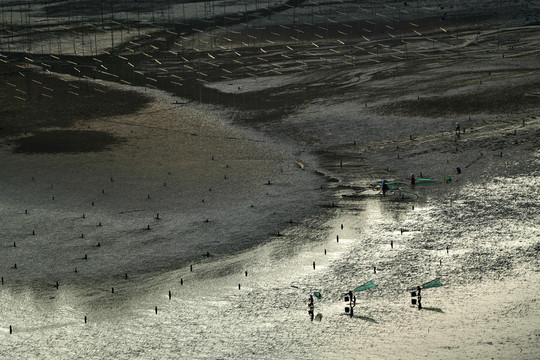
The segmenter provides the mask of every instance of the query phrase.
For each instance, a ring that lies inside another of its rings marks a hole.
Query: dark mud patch
[[[466,93],[450,96],[443,96],[421,97],[416,100],[408,100],[400,101],[375,108],[374,111],[380,114],[391,114],[408,116],[433,117],[456,115],[481,114],[514,114],[522,112],[527,109],[534,109],[538,104],[538,99],[533,96],[527,96],[528,93],[533,92],[538,88],[539,83],[533,83],[516,86],[498,87],[472,93]]]
[[[3,67],[0,73],[0,138],[18,136],[27,132],[34,133],[48,127],[55,127],[68,128],[79,121],[89,121],[106,116],[116,116],[134,113],[144,108],[151,101],[147,96],[136,92],[109,88],[97,82],[84,80],[68,81],[46,73],[28,68],[11,63]]]
[[[109,149],[113,145],[125,141],[106,132],[99,131],[61,130],[54,130],[52,131],[42,131],[27,137],[19,138],[13,142],[17,145],[12,151],[16,153],[71,153],[96,152]]]

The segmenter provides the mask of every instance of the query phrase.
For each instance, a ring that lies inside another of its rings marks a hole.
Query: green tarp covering
[[[438,287],[442,286],[444,285],[440,282],[440,278],[437,278],[429,282],[422,285],[421,288],[424,289]]]
[[[366,290],[377,286],[373,281],[373,280],[370,281],[354,289],[354,292],[358,292]]]
[[[320,292],[314,292],[313,295],[319,299],[322,299],[322,296]]]

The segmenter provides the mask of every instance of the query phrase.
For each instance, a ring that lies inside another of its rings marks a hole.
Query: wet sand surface
[[[0,80],[8,117],[22,110],[28,118],[50,97],[27,94],[52,94],[46,87],[81,100],[110,109],[115,104],[84,96],[84,85],[127,100],[109,116],[53,117],[22,127],[3,118],[0,184],[0,215],[3,232],[0,244],[0,335],[3,339],[0,357],[51,358],[297,358],[302,357],[392,359],[425,358],[532,359],[539,358],[539,202],[538,29],[531,17],[538,5],[501,3],[506,15],[493,16],[500,8],[455,2],[444,9],[433,3],[421,8],[388,2],[374,8],[367,4],[314,7],[300,4],[271,14],[263,28],[256,19],[251,32],[230,24],[223,31],[203,29],[177,39],[166,51],[162,47],[164,31],[140,26],[148,36],[145,45],[122,44],[115,50],[145,75],[144,83],[101,52],[91,58],[55,52],[44,67],[64,73],[55,80],[25,72],[30,66],[15,48],[29,47],[24,38],[2,47],[2,69],[10,73]],[[344,293],[372,279],[378,286],[358,294],[353,318],[345,313]],[[444,286],[422,291],[422,311],[410,305],[413,288],[439,277]],[[314,314],[320,321],[309,320],[307,300],[316,291],[323,297],[315,300]],[[380,180],[395,181],[400,187],[382,196]],[[410,186],[409,175],[433,180]],[[110,33],[94,43],[94,52],[109,40]],[[82,65],[102,63],[101,74]],[[122,85],[94,78],[110,78],[115,74]],[[43,63],[38,51],[25,55]],[[138,91],[130,106],[127,90]],[[54,137],[67,147],[56,151]],[[142,57],[129,58],[127,46]],[[241,11],[262,11],[261,4]],[[77,100],[69,102],[77,114]]]

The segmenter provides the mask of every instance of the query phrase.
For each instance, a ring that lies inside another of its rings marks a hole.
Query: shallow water
[[[377,197],[367,201],[346,198],[321,216],[315,215],[293,225],[286,234],[256,248],[233,256],[218,256],[211,261],[197,264],[193,272],[186,267],[156,275],[136,275],[123,280],[120,275],[108,281],[62,281],[58,290],[52,284],[28,286],[22,278],[1,287],[3,323],[13,325],[14,334],[9,337],[6,328],[2,355],[48,358],[70,358],[74,356],[129,358],[179,357],[196,358],[294,358],[314,353],[327,358],[357,357],[378,358],[440,357],[461,358],[464,351],[473,358],[510,357],[533,358],[539,342],[534,320],[524,323],[526,317],[539,318],[536,300],[539,234],[537,206],[530,206],[539,201],[537,192],[527,190],[538,186],[538,173],[503,178],[496,178],[480,187],[466,186],[439,201],[428,200],[411,210],[410,204]],[[342,294],[372,278],[378,287],[359,294],[354,318],[345,315]],[[423,311],[410,306],[409,289],[440,276],[444,287],[424,290]],[[315,314],[322,314],[322,321],[311,322],[307,312],[307,296],[314,291],[321,291],[323,298],[315,302]],[[529,162],[536,168],[540,162],[539,153]],[[160,236],[167,236],[163,228],[156,228]],[[99,270],[81,267],[81,273]],[[16,272],[25,271],[23,265]]]
[[[538,288],[539,213],[538,170],[540,162],[538,151],[489,143],[492,137],[477,147],[446,133],[454,118],[425,119],[363,114],[364,103],[345,97],[316,99],[284,118],[280,129],[274,122],[262,128],[276,138],[229,126],[234,114],[193,104],[179,106],[171,96],[153,93],[160,101],[140,115],[96,121],[95,126],[126,138],[126,144],[101,154],[24,156],[1,153],[0,205],[3,233],[0,243],[0,274],[6,282],[0,288],[0,357],[43,358],[296,358],[310,356],[329,358],[540,358]],[[411,171],[438,179],[432,187],[403,187],[404,201],[397,193],[384,199],[373,186],[383,176],[395,176],[403,181]],[[354,318],[345,315],[343,293],[372,279],[378,286],[358,295]],[[444,286],[424,291],[422,312],[410,306],[410,290],[439,276]],[[307,310],[308,295],[319,290],[324,298],[315,301],[315,314],[321,314],[323,320],[311,322]],[[247,81],[214,85],[232,93],[258,87]],[[384,144],[410,135],[419,136],[420,141],[404,145],[398,140],[395,154],[385,150]],[[464,167],[464,174],[446,185],[440,180],[458,164]],[[352,71],[344,78],[361,85],[369,76]],[[268,88],[289,84],[285,76],[263,84]],[[437,63],[425,76],[439,75],[449,67]],[[327,177],[313,174],[317,168],[340,183],[327,182]],[[436,146],[420,137],[441,136]],[[321,150],[320,159],[310,154],[309,150]],[[361,147],[363,141],[372,141],[372,149]],[[505,158],[494,158],[504,146]],[[395,81],[389,78],[376,84],[387,85]],[[480,116],[473,123],[491,123]],[[100,38],[100,49],[110,39]],[[421,11],[439,12],[436,6]],[[345,167],[338,166],[342,154]],[[453,72],[461,73],[460,63]]]

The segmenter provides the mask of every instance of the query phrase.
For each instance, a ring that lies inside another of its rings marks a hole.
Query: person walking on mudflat
[[[386,180],[382,180],[382,188],[383,196],[386,196],[386,193],[389,189],[388,185],[386,184]]]

